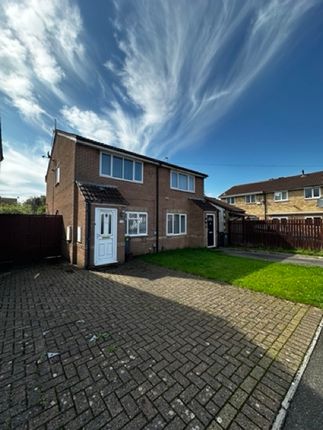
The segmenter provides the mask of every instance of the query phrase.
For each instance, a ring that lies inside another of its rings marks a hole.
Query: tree
[[[41,196],[37,197],[32,197],[26,200],[23,205],[30,208],[32,214],[41,214],[46,213],[46,197],[44,196]]]
[[[46,213],[46,200],[45,196],[39,196],[37,197],[32,197],[28,199],[23,203],[0,203],[0,213],[15,214],[42,214]]]

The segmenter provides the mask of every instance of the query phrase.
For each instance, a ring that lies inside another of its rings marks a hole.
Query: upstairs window
[[[100,171],[100,175],[103,176],[135,182],[143,183],[143,163],[126,158],[110,154],[105,153],[101,153]]]
[[[304,197],[305,199],[309,199],[320,198],[321,193],[320,192],[320,187],[309,187],[304,189]]]
[[[173,171],[171,171],[171,188],[174,189],[183,191],[194,192],[195,190],[195,177],[191,175],[186,174]]]
[[[246,195],[245,198],[245,203],[250,204],[255,203],[257,202],[256,195],[254,194],[252,195]]]
[[[287,201],[288,199],[288,191],[278,191],[274,193],[274,200],[277,201]]]
[[[226,200],[228,204],[235,204],[235,197],[227,197]]]
[[[144,236],[148,234],[147,232],[148,226],[147,227],[148,221],[147,223],[148,214],[145,212],[127,212],[126,217],[126,235],[131,236]]]

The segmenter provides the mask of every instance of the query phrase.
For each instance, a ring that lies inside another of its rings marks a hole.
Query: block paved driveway
[[[149,265],[139,261],[134,261],[112,271],[102,272],[90,272],[73,269],[66,265],[38,266],[16,270],[0,276],[1,331],[0,412],[1,429],[151,429],[269,429],[306,351],[322,315],[317,309],[284,301],[250,291],[216,283]]]

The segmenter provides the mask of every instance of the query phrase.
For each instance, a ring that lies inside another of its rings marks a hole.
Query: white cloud
[[[71,127],[78,130],[80,134],[90,138],[98,140],[105,143],[109,144],[113,138],[113,134],[110,125],[108,121],[100,117],[95,113],[91,111],[82,111],[78,108],[74,106],[70,108],[66,106],[61,110],[61,113],[70,126]]]
[[[104,64],[119,82],[119,91],[125,93],[125,99],[137,113],[129,115],[128,105],[115,103],[105,113],[119,145],[159,155],[162,151],[170,153],[179,148],[198,141],[210,126],[214,126],[265,68],[272,64],[274,59],[286,49],[288,40],[299,26],[305,13],[317,4],[320,0],[271,0],[216,2],[138,1],[133,6],[128,2],[115,2],[117,18],[115,22],[116,38],[122,61],[121,67],[109,57]]]
[[[73,71],[79,73],[81,60],[84,53],[84,49],[79,37],[82,30],[82,24],[79,10],[67,0],[56,0],[52,1],[42,0],[11,0],[0,3],[0,90],[6,97],[8,102],[14,106],[21,113],[23,117],[43,127],[43,122],[46,118],[46,114],[43,99],[53,94],[59,98],[64,99],[64,95],[59,86],[66,76],[67,72]]]
[[[0,196],[16,197],[19,196],[23,200],[31,196],[37,196],[45,193],[45,177],[48,161],[47,159],[41,157],[42,153],[43,145],[42,143],[34,147],[32,151],[26,147],[18,150],[9,143],[4,143],[4,159],[0,166]]]

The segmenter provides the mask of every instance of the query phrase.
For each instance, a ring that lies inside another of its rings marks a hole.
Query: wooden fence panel
[[[231,245],[248,246],[260,246],[272,248],[301,248],[315,250],[319,250],[323,249],[323,223],[306,220],[288,220],[285,222],[255,220],[234,221],[230,222],[229,235],[229,242]]]
[[[61,244],[63,229],[62,215],[33,215],[11,214],[0,214],[0,262],[11,262],[20,263],[34,261],[38,260],[42,258],[61,255]]]

